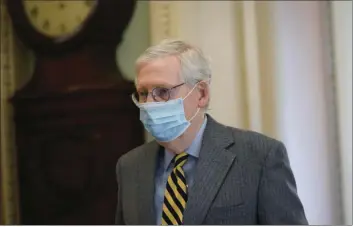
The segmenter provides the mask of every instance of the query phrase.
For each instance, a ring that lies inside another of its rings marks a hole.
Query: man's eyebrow
[[[164,83],[157,83],[150,86],[146,86],[137,87],[136,89],[139,91],[144,91],[149,89],[146,87],[149,87],[151,90],[156,87],[170,88],[176,86],[175,84],[171,84],[171,83],[166,82]]]
[[[172,87],[176,85],[169,83],[160,83],[158,84],[157,84],[153,87]]]

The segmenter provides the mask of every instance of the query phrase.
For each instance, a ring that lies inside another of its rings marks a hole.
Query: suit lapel
[[[208,115],[208,122],[204,134],[199,158],[195,173],[194,184],[188,189],[188,200],[184,215],[184,225],[201,225],[211,204],[219,189],[225,177],[235,158],[235,154],[226,150],[227,148],[234,144],[234,141],[232,133],[230,129],[218,123]]]
[[[137,185],[137,193],[136,198],[138,198],[137,203],[139,220],[138,221],[139,224],[148,225],[155,225],[156,223],[155,216],[156,218],[154,204],[155,180],[155,173],[158,155],[160,147],[157,142],[154,141],[146,145],[147,146],[144,151],[144,155],[141,158],[137,167],[137,178],[136,182],[140,182]]]

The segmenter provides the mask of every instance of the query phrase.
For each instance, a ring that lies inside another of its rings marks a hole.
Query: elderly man
[[[180,40],[165,40],[159,44],[148,48],[137,61],[136,66],[138,75],[136,79],[136,91],[131,97],[140,111],[140,119],[149,133],[154,136],[155,140],[134,149],[121,157],[117,164],[117,178],[119,185],[116,224],[143,225],[221,225],[269,224],[284,225],[307,224],[302,204],[297,194],[295,181],[284,145],[280,142],[255,132],[242,130],[226,126],[219,123],[206,113],[210,98],[209,83],[212,75],[209,64],[201,50]]]

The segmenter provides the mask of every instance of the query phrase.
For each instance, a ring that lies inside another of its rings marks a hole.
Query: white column
[[[330,103],[330,72],[328,66],[330,62],[327,57],[329,53],[329,48],[324,37],[328,37],[325,30],[328,14],[324,15],[322,2],[316,1],[309,2],[301,1],[277,1],[272,3],[274,16],[273,21],[276,46],[275,54],[276,66],[275,74],[277,86],[276,94],[278,135],[286,143],[291,163],[298,185],[299,195],[303,202],[309,223],[315,225],[334,225],[341,224],[341,212],[338,165],[338,151],[335,145],[335,130],[332,126],[335,120],[330,117],[334,107],[333,103]]]
[[[343,196],[342,198],[344,206],[345,221],[344,225],[352,225],[352,1],[332,1],[333,39],[334,46],[336,89],[338,113],[339,134],[340,154],[341,158],[342,192]]]
[[[244,35],[243,36],[243,42],[245,67],[246,81],[246,91],[247,97],[249,125],[249,129],[259,132],[263,132],[262,121],[261,85],[261,73],[259,61],[259,42],[258,37],[259,33],[257,20],[256,3],[255,1],[244,1],[242,8],[243,12],[242,22]]]

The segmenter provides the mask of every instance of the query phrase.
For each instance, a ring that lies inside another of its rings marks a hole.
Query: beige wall
[[[133,80],[136,76],[134,64],[137,58],[150,44],[149,14],[149,1],[138,1],[137,4],[136,10],[130,24],[127,29],[124,35],[123,41],[120,47],[117,51],[117,61],[125,77],[130,80]]]

